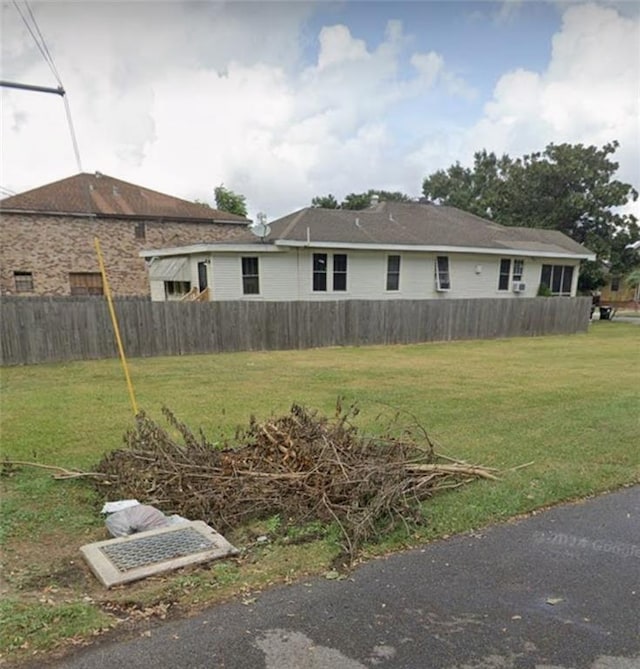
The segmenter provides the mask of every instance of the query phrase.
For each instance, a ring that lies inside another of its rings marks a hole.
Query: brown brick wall
[[[146,221],[146,239],[135,238],[135,228],[140,221],[121,219],[89,219],[78,217],[3,213],[0,219],[0,294],[16,294],[14,272],[33,272],[34,295],[70,295],[69,272],[99,272],[99,266],[94,247],[94,237],[99,238],[112,294],[124,296],[149,294],[149,284],[144,260],[137,255],[140,250],[234,239],[244,229],[243,225],[215,223],[199,223]]]

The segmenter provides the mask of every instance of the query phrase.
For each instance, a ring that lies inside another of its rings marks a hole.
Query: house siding
[[[192,244],[204,242],[231,241],[244,229],[244,225],[218,223],[180,222],[153,220],[114,219],[10,213],[2,213],[0,220],[0,294],[7,295],[16,294],[14,272],[31,272],[33,277],[33,292],[20,295],[70,295],[69,272],[98,272],[99,268],[94,245],[94,237],[99,238],[110,286],[113,293],[120,296],[150,295],[150,288],[145,262],[138,254],[145,249]],[[136,227],[141,223],[145,223],[145,239],[136,238]],[[162,285],[162,297],[158,291],[152,294],[152,299],[163,299],[164,293]]]
[[[245,253],[214,253],[210,254],[212,282],[211,300],[221,300],[320,301],[349,299],[370,300],[494,298],[535,297],[539,287],[542,264],[571,265],[575,267],[572,294],[576,292],[579,262],[565,259],[542,259],[524,258],[522,281],[526,284],[525,292],[513,293],[511,278],[508,290],[498,291],[500,260],[504,258],[515,259],[507,253],[503,255],[448,253],[451,288],[446,291],[436,291],[435,264],[438,253],[379,251],[381,252],[338,249],[293,248],[278,252],[260,253],[250,249]],[[260,295],[243,295],[241,261],[243,255],[259,257]],[[332,290],[332,255],[347,254],[347,291]],[[313,291],[313,253],[327,253],[327,291]],[[401,256],[399,291],[386,291],[387,257],[391,254]],[[197,281],[196,266],[201,257],[190,257],[193,281]],[[161,294],[162,281],[159,287],[152,285],[152,295]]]

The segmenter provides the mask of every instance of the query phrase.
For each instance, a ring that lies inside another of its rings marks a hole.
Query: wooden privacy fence
[[[390,344],[576,333],[587,330],[591,298],[542,298],[372,301],[274,302],[242,301],[198,303],[153,302],[140,298],[116,298],[115,306],[126,354],[131,357],[192,354],[250,350],[277,350],[349,345]],[[2,364],[10,365],[117,357],[117,350],[105,298],[3,297],[0,303],[0,326]]]

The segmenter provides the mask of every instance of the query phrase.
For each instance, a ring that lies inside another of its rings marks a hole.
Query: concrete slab
[[[84,545],[80,549],[92,572],[107,588],[145,578],[152,575],[237,554],[238,550],[221,535],[203,521],[189,521],[156,530],[138,533],[128,536]]]

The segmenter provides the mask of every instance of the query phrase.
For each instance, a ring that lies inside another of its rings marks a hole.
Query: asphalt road
[[[91,647],[54,666],[75,669],[180,669],[521,669],[640,669],[640,485],[581,503],[558,507],[523,520],[492,527],[479,534],[459,536],[361,566],[344,581],[315,579],[261,593],[250,606],[235,602],[211,608],[198,617],[166,623],[133,640]]]

